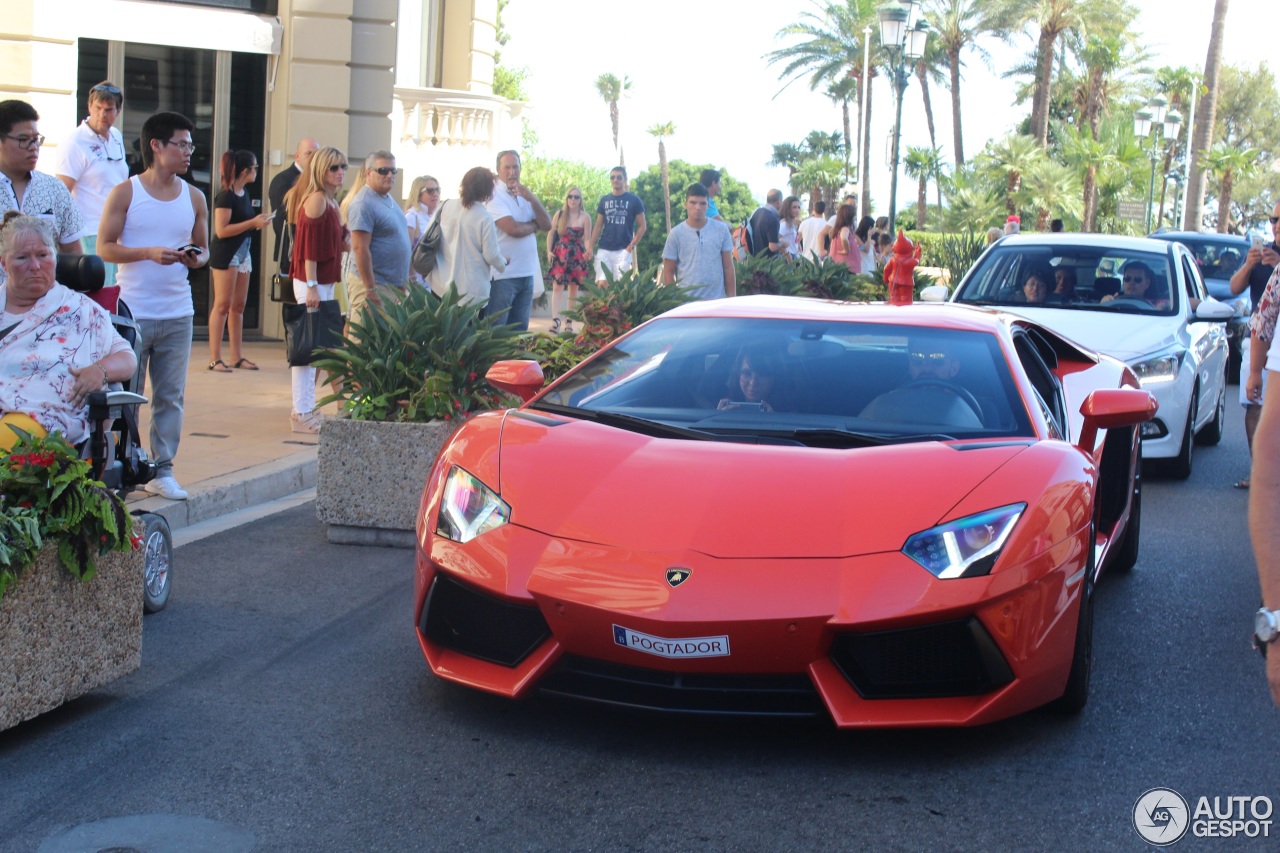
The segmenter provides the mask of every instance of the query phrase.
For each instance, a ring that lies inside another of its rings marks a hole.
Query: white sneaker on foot
[[[181,487],[173,476],[167,476],[154,479],[145,485],[144,490],[152,495],[158,495],[170,500],[187,500],[189,496],[188,492]]]

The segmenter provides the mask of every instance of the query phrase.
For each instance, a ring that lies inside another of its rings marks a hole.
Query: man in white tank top
[[[194,310],[187,271],[207,264],[208,212],[204,194],[179,177],[188,171],[194,146],[191,140],[192,122],[180,113],[160,112],[147,119],[140,135],[145,172],[115,187],[106,200],[98,233],[98,251],[104,260],[119,265],[117,283],[139,326],[140,340],[137,392],[146,394],[149,373],[151,418],[150,445],[157,476],[145,487],[148,492],[178,501],[189,497],[172,474],[182,428],[185,384],[191,348]]]

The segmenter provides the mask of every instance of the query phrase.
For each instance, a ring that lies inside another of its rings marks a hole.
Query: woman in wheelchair
[[[134,376],[137,362],[131,346],[115,331],[108,313],[87,297],[55,282],[56,244],[52,230],[43,219],[9,211],[0,227],[0,260],[9,278],[0,288],[0,449],[9,449],[18,437],[9,424],[41,434],[58,430],[71,445],[82,443],[89,435],[87,395]]]

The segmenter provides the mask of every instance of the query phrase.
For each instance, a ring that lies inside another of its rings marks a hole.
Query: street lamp
[[[896,210],[903,96],[910,79],[910,72],[915,63],[924,53],[928,35],[928,24],[920,16],[921,4],[916,0],[908,0],[907,4],[891,3],[878,10],[881,46],[888,53],[889,67],[896,96],[896,114],[893,133],[891,190],[889,220],[891,229],[896,230]]]
[[[1140,145],[1143,138],[1151,137],[1151,142],[1148,152],[1151,164],[1148,202],[1146,208],[1146,233],[1151,233],[1154,202],[1154,183],[1158,149],[1162,142],[1169,142],[1175,140],[1182,120],[1182,115],[1175,110],[1167,111],[1168,101],[1163,95],[1155,95],[1145,107],[1137,111],[1134,117],[1134,131]]]

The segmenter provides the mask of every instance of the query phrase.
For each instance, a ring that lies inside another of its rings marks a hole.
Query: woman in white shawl
[[[486,167],[476,167],[465,173],[459,188],[460,199],[443,202],[435,213],[441,227],[441,242],[436,266],[428,278],[432,291],[443,296],[452,282],[459,292],[467,301],[487,301],[490,294],[490,284],[494,270],[499,274],[505,271],[508,261],[499,251],[498,237],[493,218],[484,205],[492,197],[495,177]]]
[[[73,445],[88,438],[87,396],[106,387],[109,382],[125,381],[134,375],[137,361],[130,345],[114,330],[108,313],[90,299],[55,282],[56,246],[52,230],[44,220],[10,211],[0,227],[0,261],[9,277],[0,290],[0,448],[10,448],[18,435],[6,425],[10,423],[28,428],[37,425],[45,432],[59,431]]]

